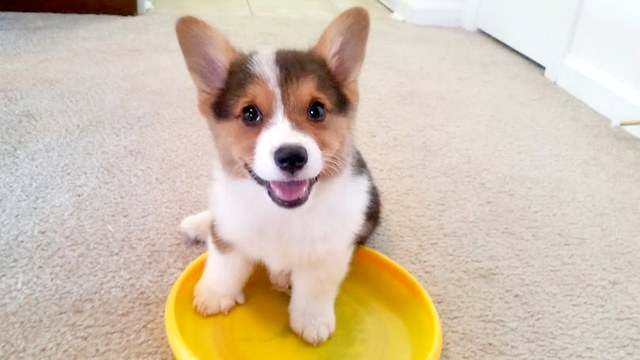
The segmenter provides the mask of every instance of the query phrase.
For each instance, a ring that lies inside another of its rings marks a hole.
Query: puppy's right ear
[[[231,44],[224,35],[200,19],[190,16],[185,16],[177,20],[176,27],[176,31],[179,43],[189,71],[199,91],[210,94],[216,94],[225,84],[231,62],[238,57],[239,53]]]

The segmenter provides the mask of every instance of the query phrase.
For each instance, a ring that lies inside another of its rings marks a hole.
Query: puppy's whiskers
[[[253,164],[254,160],[254,156],[252,156],[248,158],[243,160],[238,160],[234,163],[232,169],[231,167],[230,172],[239,176],[246,176],[251,174],[248,174],[246,168],[246,164]]]
[[[344,167],[344,159],[335,155],[331,154],[323,154],[323,172],[326,177],[331,177],[339,175]]]

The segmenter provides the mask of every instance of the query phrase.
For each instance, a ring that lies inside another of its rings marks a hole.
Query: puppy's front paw
[[[306,309],[291,309],[290,314],[290,323],[291,327],[299,336],[312,345],[317,345],[326,341],[333,333],[335,329],[335,317],[332,305],[324,309],[314,309],[310,308]]]
[[[196,286],[194,293],[194,297],[193,306],[198,313],[204,316],[214,315],[220,313],[227,314],[235,305],[244,303],[244,296],[242,291],[238,293],[229,295],[225,295],[201,281]]]

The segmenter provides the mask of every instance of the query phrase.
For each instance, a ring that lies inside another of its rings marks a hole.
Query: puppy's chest
[[[368,193],[369,184],[365,177],[352,176],[329,183],[318,183],[308,203],[298,209],[283,209],[274,204],[269,198],[263,188],[248,181],[240,181],[212,184],[211,201],[211,208],[219,235],[224,239],[240,247],[252,257],[262,260],[266,257],[271,258],[281,256],[287,257],[322,255],[350,247],[362,225],[369,198]]]

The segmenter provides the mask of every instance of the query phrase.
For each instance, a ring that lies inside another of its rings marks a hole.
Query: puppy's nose
[[[298,145],[285,145],[280,147],[275,151],[274,156],[274,160],[276,165],[282,170],[293,174],[297,171],[301,170],[307,162],[308,156],[306,149],[302,146]]]

